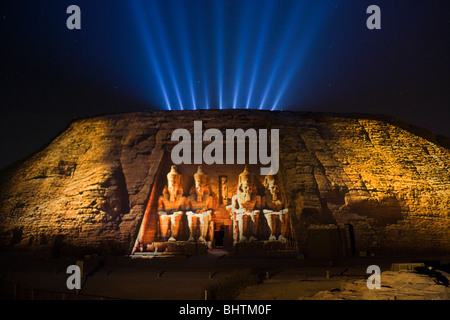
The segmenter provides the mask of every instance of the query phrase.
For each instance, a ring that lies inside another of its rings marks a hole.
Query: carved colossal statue
[[[256,194],[256,187],[254,183],[254,176],[249,171],[247,166],[245,166],[244,171],[239,176],[238,183],[237,194],[232,197],[231,205],[227,207],[230,211],[233,222],[233,234],[235,242],[239,241],[256,240],[256,236],[258,232],[260,210],[261,204],[261,197]]]
[[[287,215],[288,209],[283,209],[283,203],[280,198],[279,187],[275,176],[271,175],[267,175],[264,180],[264,186],[266,190],[266,195],[264,198],[263,205],[264,207],[263,212],[270,230],[269,240],[277,240],[276,234],[279,234],[278,240],[285,242],[287,234]]]
[[[167,175],[167,184],[163,191],[163,195],[159,198],[158,205],[158,211],[160,226],[161,236],[166,239],[170,235],[169,241],[175,241],[179,233],[182,216],[185,208],[185,199],[183,196],[183,190],[181,184],[181,176],[175,165],[172,165],[170,171]]]
[[[212,220],[212,210],[215,206],[214,198],[210,186],[209,176],[203,172],[202,166],[198,166],[197,172],[194,175],[194,185],[191,189],[191,198],[192,202],[190,202],[188,207],[192,210],[186,212],[190,234],[189,241],[195,241],[196,231],[199,226],[200,228],[200,234],[197,241],[204,242],[207,237],[210,225],[210,221]]]
[[[264,203],[265,207],[274,211],[279,211],[283,208],[283,204],[281,200],[279,192],[280,192],[278,184],[276,179],[274,175],[269,175],[264,178],[264,185],[266,192],[266,194]]]

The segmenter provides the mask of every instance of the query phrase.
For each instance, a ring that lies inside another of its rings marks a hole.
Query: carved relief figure
[[[227,176],[221,176],[220,179],[220,189],[221,203],[225,205],[229,204],[228,203],[228,180]]]

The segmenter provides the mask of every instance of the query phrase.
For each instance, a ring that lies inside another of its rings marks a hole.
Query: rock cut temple
[[[208,166],[208,172],[204,172],[203,166],[187,165],[172,165],[166,176],[166,182],[157,201],[149,202],[133,252],[189,252],[195,249],[196,253],[210,248],[221,248],[231,251],[239,250],[235,247],[240,244],[241,250],[286,250],[293,245],[288,243],[288,239],[292,239],[289,230],[288,210],[281,199],[281,189],[275,175],[266,176],[258,178],[250,171],[247,165],[219,166]],[[192,174],[194,167],[198,169]],[[242,168],[242,172],[238,172],[238,168]]]
[[[383,115],[276,112],[252,110],[198,110],[194,111],[155,111],[108,115],[76,120],[40,150],[0,171],[0,248],[11,250],[75,250],[121,254],[145,252],[176,252],[199,255],[207,250],[221,248],[231,253],[290,250],[329,261],[339,257],[366,252],[374,253],[393,252],[450,252],[450,139]],[[216,164],[204,165],[179,163],[175,167],[170,155],[175,145],[170,136],[177,128],[187,128],[191,134],[194,121],[202,121],[203,130],[216,129],[223,133],[228,129],[276,129],[279,133],[279,169],[275,176],[263,175],[259,164]]]

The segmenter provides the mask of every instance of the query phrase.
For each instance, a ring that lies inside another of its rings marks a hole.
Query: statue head
[[[244,171],[239,175],[239,179],[238,192],[241,196],[243,201],[250,201],[254,192],[255,188],[254,190],[253,176],[248,170],[247,166],[245,166]]]
[[[180,181],[180,176],[178,172],[177,167],[174,165],[171,166],[171,171],[167,174],[167,178],[168,184],[169,189],[179,185]]]
[[[198,188],[208,185],[207,176],[205,175],[203,171],[202,166],[198,166],[197,172],[194,175],[195,187]]]
[[[253,183],[253,176],[249,171],[247,165],[245,165],[243,172],[239,174],[239,184],[240,184],[244,181],[249,181],[252,185]]]
[[[176,165],[172,165],[171,170],[167,175],[167,190],[170,196],[170,201],[175,201],[176,197],[177,198],[178,194],[182,194],[183,192],[181,185],[181,176],[178,172]]]
[[[209,185],[209,180],[208,175],[206,175],[203,171],[203,170],[202,166],[198,166],[197,172],[194,174],[195,192],[197,196],[197,201],[203,201],[203,198],[205,194],[211,194],[211,191]]]
[[[249,181],[245,180],[240,185],[239,190],[241,194],[244,201],[250,201],[253,193],[253,188]]]
[[[278,199],[279,189],[276,179],[274,175],[267,175],[264,180],[264,184],[265,188],[269,191],[272,196],[272,200],[275,201],[279,200]]]

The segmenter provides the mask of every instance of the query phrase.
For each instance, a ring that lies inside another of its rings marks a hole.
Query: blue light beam
[[[173,57],[171,56],[167,41],[169,39],[164,28],[164,24],[161,18],[161,11],[156,1],[152,2],[153,6],[151,10],[151,20],[153,21],[154,29],[158,39],[157,42],[161,48],[162,49],[165,63],[172,83],[173,89],[175,92],[178,103],[181,110],[184,110],[183,103],[181,97],[180,92],[175,74],[173,63]]]
[[[188,31],[189,27],[186,17],[188,10],[185,5],[186,1],[182,0],[177,5],[180,9],[176,10],[177,14],[176,16],[178,23],[176,24],[178,31],[180,47],[179,50],[185,53],[182,56],[184,63],[183,63],[185,71],[186,77],[192,102],[193,109],[196,110],[197,108],[196,100],[196,96],[194,92],[194,80],[192,68],[191,46],[190,44]]]
[[[145,26],[145,22],[143,18],[143,12],[141,7],[139,1],[132,1],[132,5],[138,24],[139,28],[143,34],[144,44],[147,51],[150,57],[151,65],[152,63],[152,68],[157,78],[158,83],[163,96],[166,107],[168,110],[172,110],[169,100],[165,84],[162,76],[162,72],[159,66],[153,47],[147,27]]]
[[[196,9],[195,21],[196,21],[196,35],[202,35],[202,37],[198,37],[197,45],[200,58],[201,75],[203,87],[204,101],[203,105],[208,109],[210,108],[209,106],[208,83],[206,56],[205,52],[206,50],[205,43],[204,38],[206,36],[202,27],[202,18],[203,10],[200,10],[200,6],[197,6]]]
[[[304,6],[304,2],[298,1],[296,5],[292,10],[289,17],[287,18],[287,22],[282,32],[283,36],[280,41],[280,45],[277,52],[278,52],[272,65],[271,71],[269,72],[270,76],[266,83],[262,99],[259,105],[259,109],[263,109],[267,98],[271,90],[275,80],[279,73],[280,73],[281,65],[285,56],[294,34],[296,30],[296,22],[298,21],[301,10]]]
[[[300,0],[152,0],[144,3],[134,0],[132,4],[143,40],[143,47],[149,59],[149,67],[152,71],[150,77],[160,89],[163,104],[167,109],[234,108],[254,108],[276,110],[285,99],[293,97],[300,99],[299,92],[307,80],[301,72],[305,63],[313,63],[318,59],[313,55],[308,54],[316,38],[321,39],[319,32],[326,18],[325,11],[335,8],[334,1],[328,0],[319,3]],[[142,9],[149,10],[146,17],[142,15]],[[296,91],[290,93],[295,84]]]
[[[217,54],[217,66],[218,70],[217,74],[218,88],[218,100],[219,109],[223,109],[223,54],[224,32],[224,16],[223,12],[225,11],[222,1],[218,1],[218,3],[215,8],[215,20],[216,22],[215,27],[217,43],[217,48],[216,46]]]
[[[269,27],[271,19],[270,18],[270,13],[272,13],[273,5],[274,1],[265,1],[264,12],[263,18],[261,18],[263,25],[262,29],[260,31],[256,48],[256,52],[254,58],[253,56],[253,61],[251,75],[250,86],[247,92],[247,97],[246,104],[245,108],[248,109],[250,104],[253,93],[253,91],[257,74],[260,69],[262,52],[264,52],[264,45],[267,39],[267,34]]]
[[[237,106],[237,102],[239,95],[239,90],[241,86],[241,83],[246,53],[248,49],[249,45],[249,38],[251,29],[248,25],[249,21],[249,17],[253,15],[251,11],[252,7],[249,5],[250,1],[244,1],[244,7],[239,17],[239,25],[238,30],[243,30],[238,34],[239,38],[237,48],[235,54],[235,75],[233,95],[233,101],[232,106],[235,110]],[[251,23],[255,20],[251,19]]]
[[[272,106],[271,111],[276,110],[281,99],[284,95],[287,88],[291,82],[293,78],[298,72],[301,66],[304,61],[306,53],[311,47],[314,40],[320,29],[327,14],[324,6],[322,6],[314,16],[314,19],[308,24],[311,28],[302,41],[299,48],[296,51],[297,53],[292,65],[294,66],[284,75],[283,79],[284,79],[279,89]]]

